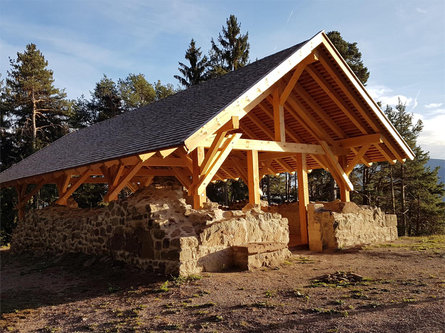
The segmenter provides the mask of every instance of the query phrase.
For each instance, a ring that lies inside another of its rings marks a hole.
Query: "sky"
[[[28,43],[35,43],[45,56],[54,74],[56,87],[66,89],[69,98],[76,98],[84,94],[88,99],[95,85],[105,74],[112,79],[124,78],[130,73],[142,73],[151,82],[179,84],[172,76],[178,73],[178,61],[184,61],[184,54],[192,37],[206,54],[212,38],[216,39],[230,14],[236,15],[241,25],[241,31],[249,34],[251,60],[259,59],[310,38],[321,30],[340,31],[344,39],[356,43],[371,74],[366,87],[376,101],[394,106],[400,97],[416,120],[422,120],[425,127],[418,141],[432,158],[445,158],[445,0],[439,0],[338,0],[252,1],[128,0],[0,0],[0,74],[5,78],[9,65],[9,58],[15,58],[17,52],[22,52]]]

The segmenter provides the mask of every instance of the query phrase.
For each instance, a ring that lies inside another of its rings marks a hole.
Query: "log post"
[[[301,244],[308,244],[308,227],[307,210],[307,206],[309,203],[308,178],[308,175],[306,159],[306,154],[296,154],[297,170],[298,189],[299,211],[300,230]]]

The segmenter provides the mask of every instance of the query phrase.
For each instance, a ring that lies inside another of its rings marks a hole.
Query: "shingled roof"
[[[219,78],[209,80],[168,97],[133,111],[131,111],[63,136],[51,144],[0,173],[0,183],[8,182],[19,179],[77,167],[88,164],[181,145],[184,141],[257,82],[304,45],[306,41],[254,62],[238,70],[227,74]]]

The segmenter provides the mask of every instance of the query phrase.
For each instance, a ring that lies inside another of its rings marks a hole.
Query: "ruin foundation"
[[[153,272],[184,275],[195,274],[205,271],[221,271],[235,266],[244,269],[266,266],[276,266],[283,262],[290,254],[288,246],[300,245],[300,224],[298,210],[298,202],[294,203],[247,210],[221,210],[216,203],[206,203],[203,210],[193,210],[186,201],[187,197],[181,187],[174,183],[164,182],[137,192],[130,197],[111,203],[107,207],[84,209],[52,206],[39,210],[30,211],[15,229],[11,244],[11,251],[17,253],[25,252],[62,254],[69,253],[81,253],[99,256],[107,256]],[[308,206],[308,234],[310,251],[346,248],[366,244],[390,241],[397,238],[397,216],[384,214],[380,209],[367,206],[358,206],[353,203],[330,202],[326,203],[313,203]]]
[[[222,211],[217,204],[207,203],[203,210],[194,210],[186,202],[186,196],[180,186],[165,183],[161,185],[153,185],[125,199],[110,203],[107,207],[84,209],[54,206],[32,211],[20,222],[14,232],[11,244],[11,251],[15,253],[25,252],[62,254],[67,253],[82,253],[99,256],[109,256],[146,270],[167,274],[184,275],[195,274],[205,271],[220,271],[234,266],[250,269],[256,267],[278,265],[290,255],[287,245],[289,241],[288,221],[279,214],[264,212],[258,209],[246,211]],[[254,251],[251,244],[255,244]]]

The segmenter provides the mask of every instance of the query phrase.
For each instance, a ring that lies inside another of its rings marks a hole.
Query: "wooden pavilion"
[[[121,115],[67,135],[1,173],[0,186],[13,186],[17,189],[19,217],[23,216],[24,206],[44,184],[56,184],[59,194],[57,204],[66,205],[69,197],[84,183],[108,183],[108,192],[104,198],[106,202],[114,200],[125,186],[133,192],[150,184],[155,176],[175,176],[193,197],[194,208],[199,209],[206,199],[206,187],[211,181],[240,178],[248,185],[250,205],[260,204],[260,180],[264,175],[285,172],[297,172],[301,242],[307,244],[307,218],[306,207],[309,202],[307,175],[309,170],[322,168],[330,172],[340,188],[342,201],[349,201],[349,193],[353,188],[348,176],[358,163],[370,166],[373,162],[386,161],[392,164],[414,158],[414,154],[371,97],[324,33],[320,32],[309,40],[257,61],[243,68],[217,79],[210,80],[140,109]]]

